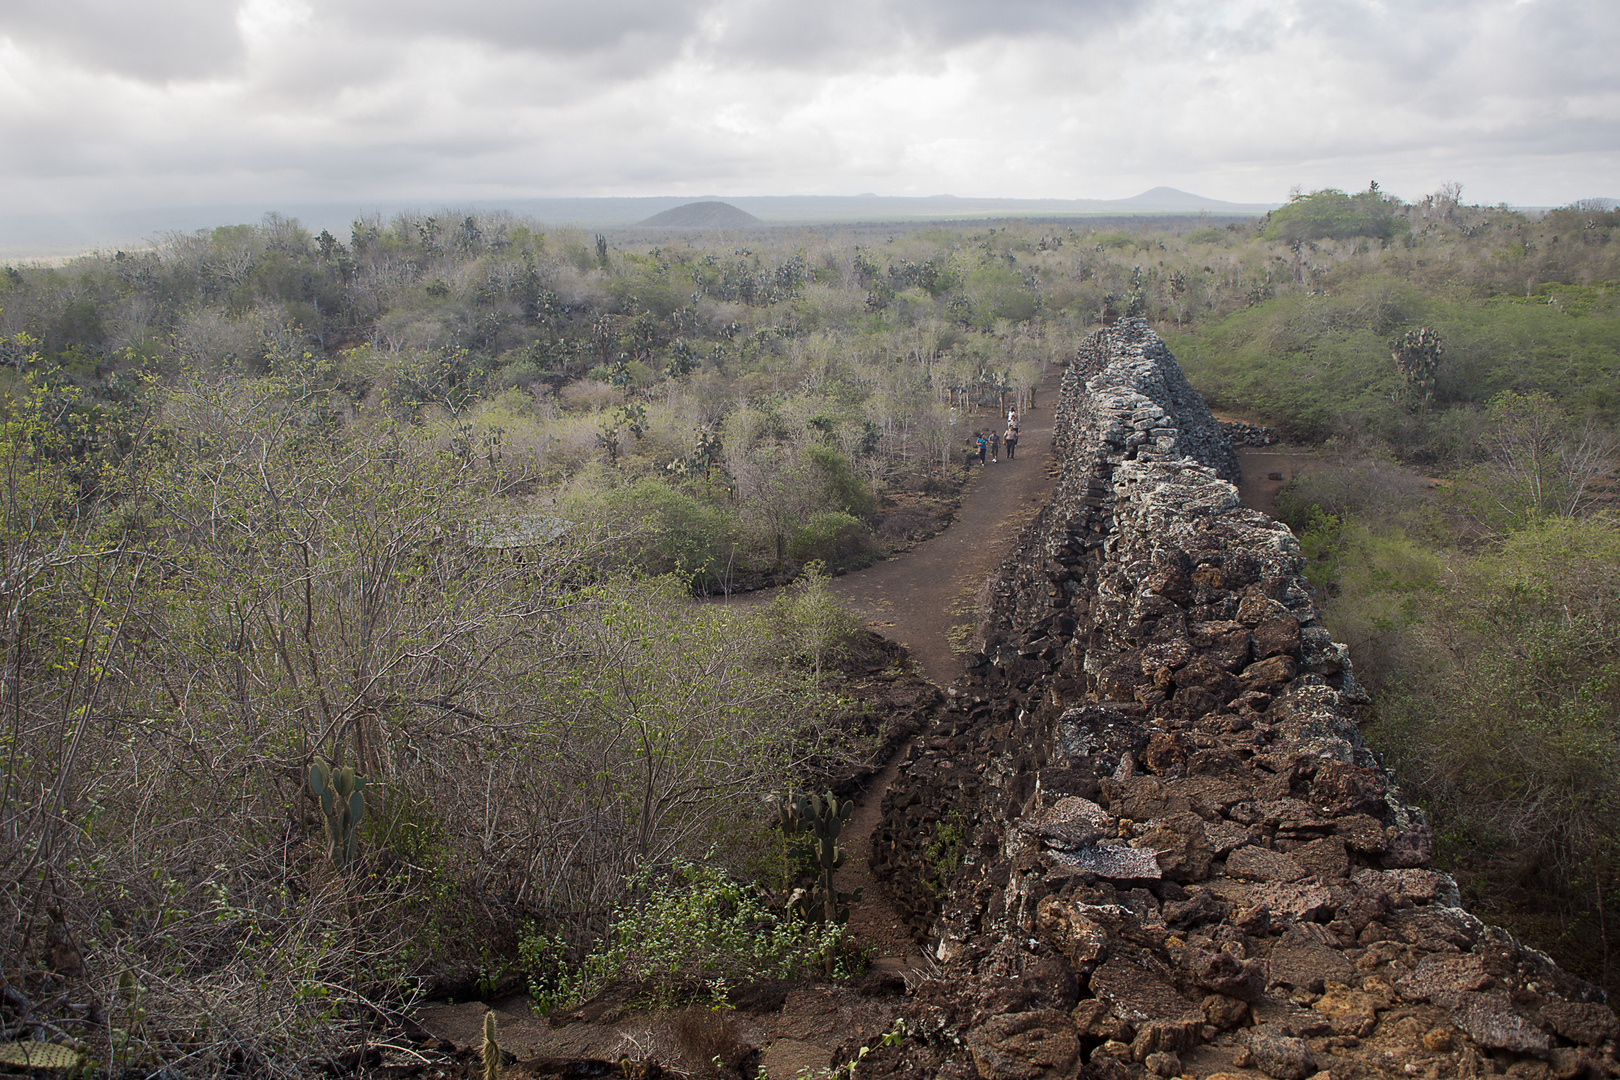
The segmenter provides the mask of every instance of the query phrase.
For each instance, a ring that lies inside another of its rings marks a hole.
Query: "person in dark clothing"
[[[989,435],[989,449],[991,461],[994,462],[998,461],[999,435],[996,431],[992,430]]]
[[[1003,440],[1009,460],[1010,461],[1014,460],[1016,447],[1018,442],[1018,431],[1015,426],[1009,425],[1003,437]]]

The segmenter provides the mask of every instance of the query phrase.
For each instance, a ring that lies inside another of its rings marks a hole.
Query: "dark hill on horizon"
[[[716,201],[701,201],[678,206],[658,213],[638,223],[644,226],[703,228],[745,227],[762,224],[759,218],[726,202]]]

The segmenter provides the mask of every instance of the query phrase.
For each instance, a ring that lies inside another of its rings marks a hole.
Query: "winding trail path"
[[[1048,409],[1035,409],[1021,415],[1021,438],[1015,458],[979,466],[975,463],[958,512],[948,528],[896,558],[834,580],[831,589],[876,632],[907,647],[928,679],[941,686],[949,684],[960,671],[960,659],[950,644],[954,636],[962,640],[973,631],[980,589],[1006,556],[1019,530],[1052,494],[1052,415]],[[897,915],[878,888],[867,864],[871,838],[879,822],[883,794],[897,773],[909,747],[899,750],[859,797],[846,831],[849,858],[837,877],[840,891],[864,890],[862,901],[852,907],[849,926],[854,936],[874,950],[876,968],[906,972],[926,963]],[[1005,425],[1005,413],[981,409],[964,417],[965,433]],[[1036,399],[1055,403],[1062,368],[1054,366]]]
[[[1043,409],[1025,413],[1021,418],[1022,435],[1015,460],[974,466],[959,511],[948,528],[896,558],[838,578],[830,588],[881,635],[907,646],[929,679],[942,686],[953,681],[961,666],[948,641],[952,628],[975,622],[979,589],[1007,556],[1020,529],[1052,494],[1052,413]],[[984,409],[964,419],[967,431],[1005,421],[1005,416]],[[1059,369],[1054,368],[1037,400],[1055,401]]]

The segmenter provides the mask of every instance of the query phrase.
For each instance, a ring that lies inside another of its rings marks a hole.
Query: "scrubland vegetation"
[[[957,489],[968,435],[1032,392],[1092,324],[1127,314],[1153,319],[1210,401],[1329,447],[1345,464],[1293,486],[1287,511],[1310,549],[1322,605],[1380,694],[1368,731],[1432,808],[1457,865],[1477,868],[1487,907],[1509,882],[1532,930],[1605,924],[1616,875],[1618,526],[1601,508],[1620,381],[1616,213],[1575,207],[1539,218],[1460,204],[1455,189],[1409,206],[1376,193],[1307,195],[1260,223],[1185,222],[1180,232],[1115,223],[1022,224],[857,232],[774,230],[626,243],[506,218],[445,214],[359,222],[344,239],[279,220],[164,238],[151,250],[6,269],[0,284],[4,578],[0,580],[5,780],[0,802],[3,941],[11,1028],[83,1039],[103,1062],[295,1074],[420,987],[521,981],[555,1004],[614,972],[679,971],[672,994],[743,976],[846,962],[836,935],[755,903],[791,884],[802,860],[772,830],[771,792],[872,749],[873,721],[842,690],[838,653],[854,629],[827,600],[815,567],[855,567],[932,526]],[[366,777],[351,856],[307,777],[323,761]],[[692,594],[786,579],[809,567],[802,584],[760,615],[692,602]],[[1427,327],[1444,343],[1427,383],[1402,374],[1391,356],[1405,333]],[[711,926],[709,953],[648,958],[661,918]]]
[[[1441,858],[1462,882],[1468,904],[1612,990],[1620,988],[1610,953],[1618,939],[1610,906],[1620,877],[1620,533],[1616,422],[1620,400],[1620,212],[1570,207],[1537,219],[1439,198],[1366,227],[1386,239],[1300,239],[1277,264],[1286,270],[1282,287],[1245,310],[1169,338],[1191,379],[1212,403],[1247,413],[1323,450],[1314,468],[1285,488],[1278,508],[1303,539],[1324,618],[1351,647],[1359,678],[1375,692],[1363,725],[1369,741],[1387,755],[1410,795],[1428,806],[1441,839]],[[1426,370],[1402,369],[1395,355],[1424,332],[1439,347]]]

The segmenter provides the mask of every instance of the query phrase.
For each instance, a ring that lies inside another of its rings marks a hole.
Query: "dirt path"
[[[1005,558],[1020,528],[1052,494],[1051,469],[1052,418],[1049,410],[1037,409],[1021,415],[1021,438],[1015,458],[974,466],[959,511],[949,528],[897,558],[835,580],[831,590],[880,634],[907,647],[929,679],[942,686],[954,680],[960,669],[960,659],[951,646],[952,630],[963,640],[975,621],[979,588]],[[863,900],[852,907],[849,926],[854,937],[875,951],[875,968],[906,972],[927,964],[903,924],[877,886],[868,866],[871,839],[880,820],[882,798],[910,747],[900,750],[859,797],[845,833],[849,856],[836,881],[839,891],[863,890]],[[964,439],[975,430],[1005,425],[1005,413],[983,410],[963,418]],[[1054,402],[1061,371],[1053,369],[1036,400]]]
[[[1297,477],[1310,474],[1320,468],[1320,455],[1311,448],[1278,445],[1271,447],[1237,447],[1236,451],[1242,472],[1242,479],[1239,485],[1239,496],[1245,506],[1276,517],[1276,496],[1284,485]]]
[[[1021,416],[1022,437],[1015,458],[979,467],[975,463],[959,512],[949,528],[899,557],[837,579],[831,589],[882,635],[907,646],[927,676],[943,687],[960,672],[960,660],[952,651],[948,637],[953,626],[972,625],[979,589],[1006,556],[1020,528],[1051,495],[1054,482],[1051,473],[1052,413],[1043,407]],[[983,410],[964,418],[964,438],[975,429],[1005,422],[1005,415]],[[1036,400],[1054,402],[1061,372],[1054,367]]]

